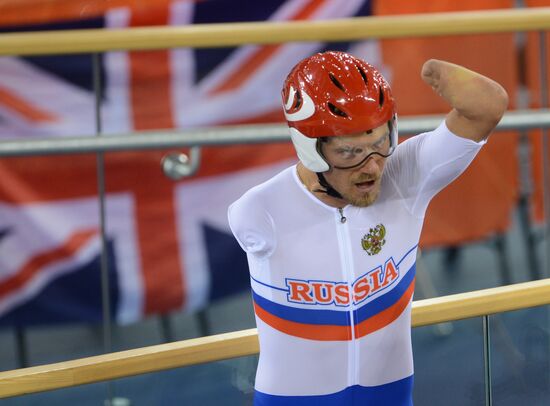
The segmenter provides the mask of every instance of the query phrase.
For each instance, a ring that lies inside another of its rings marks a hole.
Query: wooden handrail
[[[0,34],[0,55],[32,55],[84,53],[120,50],[140,50],[163,49],[181,47],[194,47],[198,48],[235,46],[247,44],[274,44],[299,41],[325,41],[329,42],[359,40],[370,38],[389,38],[452,35],[543,30],[550,30],[550,7],[509,9],[404,15],[362,17],[317,21],[263,22],[206,24],[179,26],[140,27],[121,29],[91,29]]]
[[[412,308],[412,326],[417,327],[451,321],[516,310],[550,304],[550,278],[542,280],[504,286],[427,299],[414,302]]]
[[[235,332],[146,347],[52,364],[9,371],[0,372],[0,398],[20,395],[114,379],[146,373],[245,356],[258,353],[259,349],[256,328]],[[550,304],[550,279],[541,280],[417,301],[413,302],[412,319],[413,327],[509,311]]]
[[[210,362],[258,353],[259,349],[256,329],[240,331],[152,346],[62,362],[4,372],[0,372],[0,398],[38,392],[96,382],[202,363]]]

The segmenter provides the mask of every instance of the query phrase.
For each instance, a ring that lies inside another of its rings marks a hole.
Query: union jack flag
[[[175,182],[164,177],[158,164],[166,151],[105,153],[106,193],[106,222],[111,304],[114,318],[121,323],[136,321],[146,315],[178,310],[194,311],[217,299],[249,287],[246,258],[230,234],[226,218],[226,207],[252,185],[259,183],[293,160],[293,150],[288,144],[204,148],[201,168],[195,177]],[[99,210],[97,198],[96,158],[92,155],[0,159],[0,323],[5,325],[71,321],[97,321],[101,319]],[[152,129],[184,128],[242,123],[282,121],[279,93],[284,78],[293,65],[313,52],[329,49],[349,49],[380,67],[381,63],[377,41],[349,43],[301,43],[216,49],[177,49],[136,52],[111,52],[100,55],[102,73],[101,98],[102,129],[105,135]],[[371,7],[369,0],[244,0],[237,2],[226,0],[185,1],[127,0],[94,3],[79,0],[19,1],[0,10],[0,23],[5,31],[99,28],[117,29],[148,25],[178,25],[220,22],[314,20],[370,15]],[[93,135],[95,127],[91,55],[0,58],[0,138]]]

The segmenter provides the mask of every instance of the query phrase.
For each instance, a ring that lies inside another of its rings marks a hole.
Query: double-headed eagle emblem
[[[374,255],[378,254],[381,250],[386,241],[385,238],[386,234],[386,230],[384,224],[379,224],[373,228],[370,228],[368,234],[365,234],[361,241],[361,245],[368,255]]]

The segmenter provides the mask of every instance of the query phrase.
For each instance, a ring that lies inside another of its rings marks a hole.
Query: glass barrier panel
[[[114,337],[113,347],[119,350],[254,327],[253,308],[251,303],[250,284],[246,255],[232,235],[227,220],[227,207],[256,182],[262,182],[274,168],[263,166],[260,172],[249,179],[240,172],[225,171],[237,158],[237,154],[231,155],[226,148],[210,148],[202,154],[202,164],[197,175],[176,180],[165,176],[160,163],[169,151],[161,150],[105,153],[106,221],[108,236],[114,247],[112,268],[117,277],[111,289],[117,293],[113,301],[113,324],[132,326],[147,318],[156,318],[158,333],[150,335],[147,342]]]
[[[148,316],[140,320],[127,324],[119,324],[113,323],[111,327],[113,351],[120,351],[205,336],[253,328],[255,325],[250,292],[243,292],[220,300],[200,311],[188,313],[182,312],[172,312],[165,315]]]
[[[15,397],[2,399],[0,401],[3,406],[53,406],[51,405],[62,406],[76,405],[83,406],[103,406],[105,401],[108,397],[110,383],[100,383],[73,387]]]
[[[0,365],[2,370],[26,366],[31,366],[98,354],[103,352],[101,326],[103,322],[101,260],[102,245],[99,206],[97,196],[97,166],[94,154],[0,159],[0,292],[0,330],[5,344],[0,349]],[[111,256],[114,247],[107,243],[107,257]],[[117,276],[111,273],[106,277],[114,280]]]
[[[6,343],[0,352],[0,364],[3,370],[37,365],[104,353],[103,312],[103,297],[115,295],[113,291],[102,293],[101,257],[102,247],[100,212],[98,199],[97,156],[92,154],[37,156],[26,158],[1,158],[0,163],[0,278],[1,299],[0,324],[2,340]],[[0,58],[0,140],[39,140],[44,137],[59,138],[81,136],[92,136],[96,133],[94,59],[89,54]],[[6,31],[29,31],[74,28],[74,22],[59,22],[58,24],[34,26],[24,25],[11,27]],[[100,28],[101,20],[95,19],[82,23],[82,28]],[[115,247],[107,240],[106,251],[107,264],[111,261]],[[111,272],[106,277],[112,286],[117,276]],[[103,65],[99,55],[97,67]]]
[[[258,356],[250,356],[234,359],[140,375],[97,384],[84,385],[77,387],[11,398],[2,400],[2,405],[11,406],[24,406],[32,404],[33,406],[70,405],[95,406],[99,405],[116,406],[184,405],[200,405],[204,406],[235,405],[243,406],[252,405],[253,393],[253,386]],[[111,404],[106,403],[110,397]]]
[[[550,239],[548,218],[550,214],[550,144],[549,139],[550,133],[547,128],[540,130],[533,130],[528,132],[530,160],[528,168],[530,172],[532,183],[527,186],[528,202],[530,210],[531,232],[531,239],[528,243],[542,256],[541,269],[541,277],[550,277]],[[550,32],[531,32],[526,35],[524,58],[525,62],[525,82],[528,92],[528,108],[549,108],[550,82]]]
[[[437,325],[414,328],[412,335],[415,367],[414,386],[414,405],[478,406],[485,405],[482,322],[480,318],[475,318]]]
[[[114,390],[116,398],[125,398],[130,400],[132,406],[145,406],[153,404],[166,405],[197,405],[210,406],[221,405],[252,405],[254,380],[257,362],[257,356],[249,356],[240,358],[149,374],[117,380],[114,383]]]
[[[493,404],[503,406],[523,404],[524,405],[543,405],[550,404],[550,306],[534,308],[509,312],[491,316],[490,327],[492,390]]]
[[[91,54],[79,54],[75,55],[28,56],[20,57],[0,57],[0,140],[9,139],[19,140],[44,137],[91,136],[96,133],[93,59]],[[24,31],[38,28],[29,26],[9,31]],[[62,23],[55,28],[62,29]],[[0,23],[0,32],[4,31]],[[38,29],[48,29],[43,26]]]

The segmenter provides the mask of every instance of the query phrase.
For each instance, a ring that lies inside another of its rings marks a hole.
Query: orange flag
[[[510,224],[511,213],[516,203],[518,191],[517,134],[510,132],[493,133],[488,143],[465,173],[435,197],[428,210],[420,245],[425,248],[440,245],[457,245],[465,242],[482,239],[496,232],[505,232]],[[449,105],[420,80],[420,70],[424,61],[430,58],[442,59],[462,65],[493,78],[504,86],[509,94],[512,108],[516,97],[518,69],[513,34],[500,34],[452,36],[405,39],[381,40],[382,59],[391,71],[389,78],[397,101],[399,116],[444,113],[449,111]],[[383,15],[475,10],[512,7],[514,2],[506,0],[427,1],[421,2],[412,2],[405,0],[379,1],[374,4],[374,15]]]

